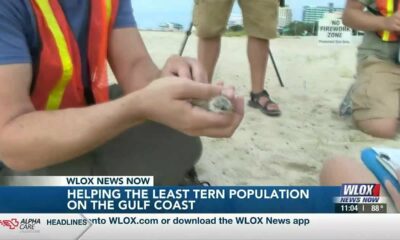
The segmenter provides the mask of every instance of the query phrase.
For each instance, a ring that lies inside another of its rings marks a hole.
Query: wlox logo
[[[380,191],[381,187],[380,184],[343,184],[341,190],[341,196],[347,196],[370,197],[374,196],[375,197],[379,197],[380,195]]]
[[[341,196],[335,199],[336,204],[337,203],[344,203],[348,204],[359,203],[376,203],[380,202],[380,192],[381,188],[380,184],[343,184],[341,188]]]
[[[18,228],[20,224],[19,221],[15,218],[11,218],[13,219],[1,220],[0,221],[0,226],[3,226],[10,229],[11,230],[13,230],[18,229]]]

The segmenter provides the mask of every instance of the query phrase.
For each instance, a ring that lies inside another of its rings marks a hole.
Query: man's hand
[[[240,97],[229,97],[233,102],[235,109],[235,113],[223,114],[213,113],[192,105],[189,101],[195,99],[208,100],[227,91],[232,93],[232,89],[225,88],[221,86],[213,86],[209,84],[199,83],[185,79],[172,77],[168,77],[153,82],[147,87],[141,91],[139,99],[141,112],[147,119],[161,123],[191,136],[226,137],[231,137],[239,125],[243,118],[244,110],[244,100]]]
[[[386,17],[384,22],[385,26],[385,30],[393,32],[400,32],[400,13],[398,12],[396,12],[393,16],[389,17]]]
[[[392,199],[396,206],[398,211],[400,212],[400,193],[393,185],[390,181],[387,181],[386,183],[386,187]],[[398,179],[400,179],[400,168],[397,172]]]
[[[193,80],[197,82],[208,83],[208,78],[206,70],[202,66],[198,61],[192,58],[175,56],[171,56],[167,61],[161,72],[161,77],[168,77],[175,76],[179,77]]]

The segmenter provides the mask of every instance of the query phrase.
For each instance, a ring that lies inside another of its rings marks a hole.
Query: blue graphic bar
[[[335,213],[334,197],[340,196],[341,187],[138,187],[133,188],[125,187],[0,187],[0,213],[238,213],[242,214],[249,213]]]

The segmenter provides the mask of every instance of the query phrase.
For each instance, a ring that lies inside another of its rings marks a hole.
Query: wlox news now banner
[[[385,198],[381,197],[381,186],[374,184],[348,184],[338,187],[153,187],[153,177],[140,176],[136,177],[23,177],[4,179],[7,186],[0,187],[0,239],[304,239],[331,239],[329,228],[336,239],[397,239],[400,235],[398,214],[389,215],[383,214],[390,211]],[[353,233],[358,227],[362,227],[366,231]],[[379,231],[376,231],[376,223],[379,223]],[[365,213],[349,215],[347,213]]]

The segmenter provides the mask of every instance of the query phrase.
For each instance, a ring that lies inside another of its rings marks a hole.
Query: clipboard
[[[383,152],[378,150],[378,148],[368,148],[363,150],[361,154],[361,158],[363,162],[367,167],[376,177],[379,181],[382,186],[386,189],[385,182],[390,181],[400,193],[400,184],[395,173],[393,169],[391,170],[391,166],[385,163],[391,162],[390,155],[388,154],[383,154]]]

